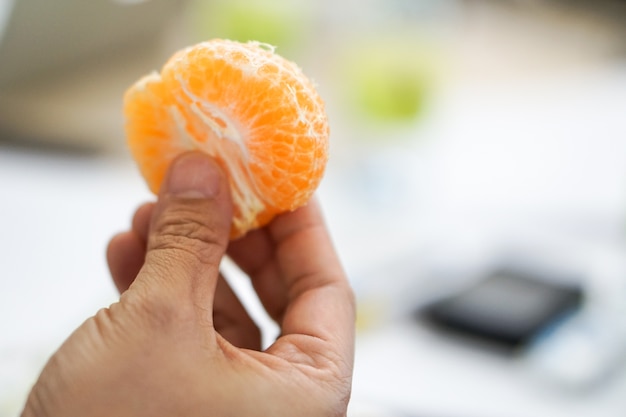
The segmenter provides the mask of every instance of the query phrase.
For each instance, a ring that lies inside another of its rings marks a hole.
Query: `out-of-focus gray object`
[[[0,142],[4,141],[110,151],[124,149],[122,108],[122,99],[125,89],[141,76],[160,67],[168,56],[183,43],[178,17],[184,10],[185,0],[0,0]]]
[[[17,83],[26,82],[34,78],[48,75],[52,71],[62,71],[69,66],[81,66],[86,61],[95,60],[103,54],[114,54],[118,51],[132,48],[157,36],[173,13],[179,6],[179,2],[171,0],[128,1],[100,0],[16,0],[12,2],[4,0],[5,27],[0,29],[0,88],[12,87]]]

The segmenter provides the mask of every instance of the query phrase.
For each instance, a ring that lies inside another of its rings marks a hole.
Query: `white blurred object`
[[[531,352],[529,358],[529,363],[532,368],[539,376],[566,388],[580,389],[602,384],[608,378],[618,372],[626,354],[626,333],[615,325],[615,317],[595,317],[589,314],[584,314],[579,317],[573,318],[559,329],[558,334],[541,341]]]

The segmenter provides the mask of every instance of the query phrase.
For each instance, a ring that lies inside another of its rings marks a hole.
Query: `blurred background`
[[[319,194],[334,238],[357,295],[359,308],[355,379],[349,417],[381,417],[622,416],[626,411],[626,3],[622,0],[154,0],[14,0],[0,2],[0,251],[0,417],[17,415],[30,387],[50,354],[86,317],[117,299],[103,256],[109,237],[128,226],[135,207],[151,197],[125,148],[121,100],[124,90],[142,75],[159,68],[176,49],[212,37],[263,41],[277,46],[277,52],[297,62],[317,84],[327,106],[331,127],[331,157]],[[251,295],[244,277],[232,278],[270,341],[273,329]],[[521,329],[514,342],[502,335]]]

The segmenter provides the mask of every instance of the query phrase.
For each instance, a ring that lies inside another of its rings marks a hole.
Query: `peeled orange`
[[[124,109],[128,146],[151,191],[157,193],[169,165],[176,156],[189,150],[199,150],[215,158],[229,178],[234,208],[231,238],[236,238],[255,228],[265,225],[277,214],[295,209],[307,203],[321,181],[327,163],[329,128],[323,102],[312,84],[297,65],[277,55],[272,47],[256,42],[241,43],[227,40],[216,39],[192,46],[175,53],[160,71],[143,77],[128,89],[124,97]]]

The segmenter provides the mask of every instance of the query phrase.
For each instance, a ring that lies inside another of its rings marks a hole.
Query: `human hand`
[[[225,176],[209,157],[195,153],[183,155],[173,164],[156,203],[144,205],[136,212],[131,230],[114,237],[108,248],[108,260],[113,279],[122,294],[118,302],[98,312],[79,327],[50,359],[32,390],[23,413],[23,417],[162,416],[345,416],[351,385],[354,339],[354,304],[353,295],[335,252],[316,203],[277,217],[270,225],[229,244],[229,235],[232,206]],[[247,273],[266,310],[280,326],[281,334],[269,348],[260,352],[260,332],[219,272],[219,264],[226,253]]]

